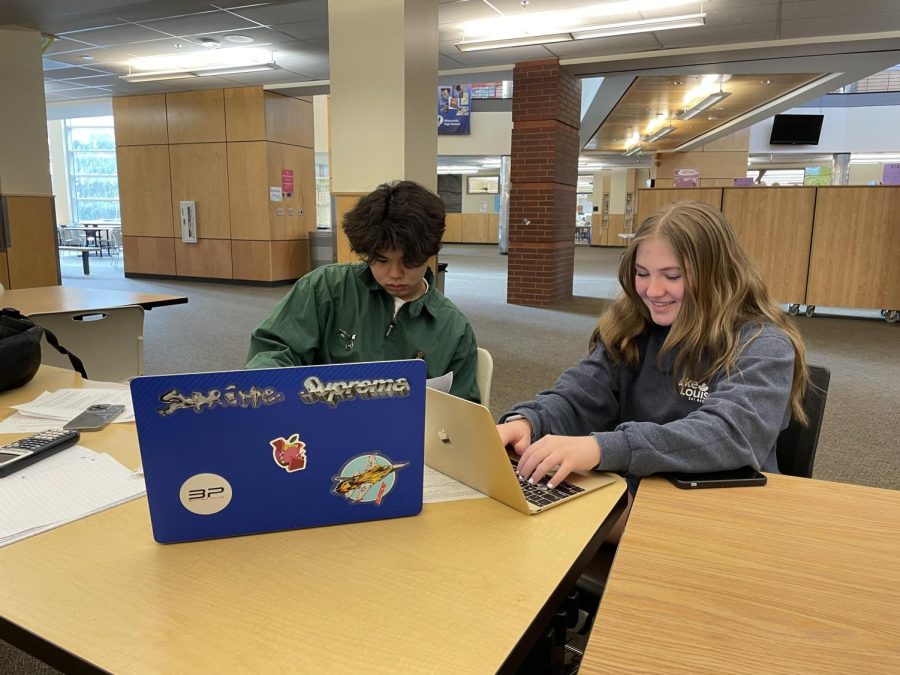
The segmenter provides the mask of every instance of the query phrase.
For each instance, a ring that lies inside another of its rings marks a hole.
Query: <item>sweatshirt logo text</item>
[[[709,387],[708,383],[700,383],[686,379],[681,379],[678,384],[679,395],[693,402],[702,403],[709,397]]]

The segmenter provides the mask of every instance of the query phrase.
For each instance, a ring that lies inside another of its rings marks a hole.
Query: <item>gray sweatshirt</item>
[[[745,341],[759,330],[758,322],[743,326],[741,338],[745,345],[729,378],[718,374],[708,384],[673,379],[670,354],[661,370],[656,359],[669,328],[653,326],[639,338],[640,363],[636,369],[613,365],[602,344],[590,356],[562,374],[552,389],[540,393],[535,400],[519,404],[502,418],[521,414],[533,427],[533,441],[547,434],[575,436],[591,434],[601,447],[601,461],[597,468],[639,477],[663,471],[698,472],[730,469],[748,465],[764,471],[778,472],[775,444],[778,435],[790,422],[789,402],[795,354],[793,345],[782,331],[769,323],[748,345]]]

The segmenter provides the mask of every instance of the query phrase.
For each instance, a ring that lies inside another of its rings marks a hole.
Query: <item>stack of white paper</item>
[[[125,405],[125,411],[112,422],[117,423],[134,421],[134,412],[129,389],[98,388],[84,389],[61,389],[54,392],[44,392],[31,402],[13,406],[17,411],[0,423],[0,433],[34,433],[54,429],[62,429],[63,425],[85,410],[88,406],[101,403]]]
[[[0,479],[0,547],[129,501],[145,494],[144,477],[129,470],[107,454],[99,454],[84,447],[76,445],[24,469]]]

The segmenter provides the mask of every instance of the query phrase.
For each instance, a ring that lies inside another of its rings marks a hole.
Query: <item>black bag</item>
[[[82,362],[78,357],[61,346],[53,333],[37,325],[17,310],[10,308],[0,309],[0,391],[16,388],[28,383],[35,375],[41,363],[41,336],[45,334],[49,344],[61,353],[68,356],[73,368],[87,380],[87,375]]]

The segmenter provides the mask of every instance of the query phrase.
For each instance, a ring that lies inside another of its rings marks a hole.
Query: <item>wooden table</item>
[[[416,517],[163,546],[153,541],[144,498],[0,549],[0,637],[67,671],[95,667],[121,673],[214,672],[401,672],[483,673],[514,669],[580,568],[599,546],[624,504],[623,481],[536,516],[525,516],[491,499],[426,505]],[[129,468],[139,464],[133,424],[114,424],[99,433],[83,435],[83,445],[115,456]],[[43,366],[36,379],[20,389],[0,395],[0,407],[34,398],[40,391],[78,385],[78,375]]]
[[[187,303],[189,298],[182,296],[100,289],[57,286],[42,287],[0,291],[0,307],[14,307],[25,315],[90,310],[129,305],[138,305],[147,310],[163,306]]]
[[[767,487],[681,491],[660,478],[643,481],[618,550],[580,673],[900,673],[900,492],[770,474]]]

